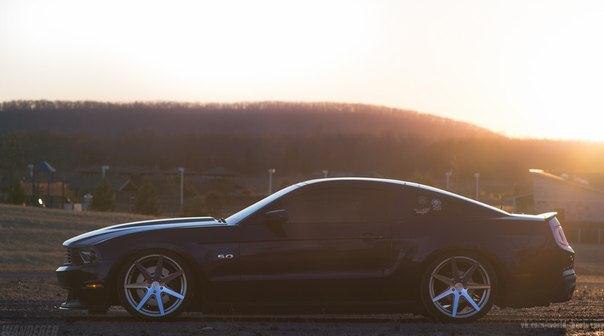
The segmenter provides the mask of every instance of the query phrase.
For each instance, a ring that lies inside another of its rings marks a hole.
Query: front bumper
[[[111,264],[109,261],[91,263],[89,264],[76,265],[70,264],[60,266],[56,271],[57,280],[60,286],[68,290],[67,300],[58,307],[64,309],[90,309],[110,306],[114,302],[113,288],[109,275]]]

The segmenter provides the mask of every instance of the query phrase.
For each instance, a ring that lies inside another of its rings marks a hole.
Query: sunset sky
[[[224,102],[270,100],[359,102],[411,109],[471,122],[511,136],[577,139],[604,141],[604,1],[554,1],[550,0],[402,1],[373,0],[361,1],[216,0],[212,1],[62,1],[0,0],[0,100],[25,99],[98,100],[121,101],[146,100],[220,101]]]

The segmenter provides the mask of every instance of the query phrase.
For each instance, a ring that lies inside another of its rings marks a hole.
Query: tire
[[[122,267],[117,278],[116,287],[121,304],[130,314],[138,318],[149,320],[168,320],[183,312],[192,299],[194,278],[191,269],[184,259],[172,252],[161,250],[148,250],[129,257]],[[161,267],[161,272],[156,272],[157,267]]]
[[[496,273],[490,263],[484,258],[477,254],[469,252],[453,252],[438,257],[427,267],[422,277],[420,293],[423,306],[429,317],[441,322],[454,323],[465,323],[474,321],[482,317],[489,312],[493,305],[497,283]]]

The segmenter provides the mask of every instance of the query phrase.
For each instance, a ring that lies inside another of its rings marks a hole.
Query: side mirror
[[[264,213],[264,219],[267,224],[282,224],[286,223],[289,219],[289,217],[287,211],[283,209],[278,209],[280,210],[275,210],[269,211]]]

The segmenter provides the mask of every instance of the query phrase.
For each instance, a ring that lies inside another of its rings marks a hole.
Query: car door
[[[391,222],[388,216],[388,210],[392,201],[386,191],[351,185],[339,186],[303,187],[270,204],[255,217],[241,225],[240,261],[241,279],[253,288],[252,296],[264,299],[288,298],[297,300],[360,299],[375,297],[375,292],[380,290],[380,284],[384,279],[384,271],[393,261],[390,237]],[[276,226],[262,220],[262,213],[277,210],[286,210],[289,220]]]

